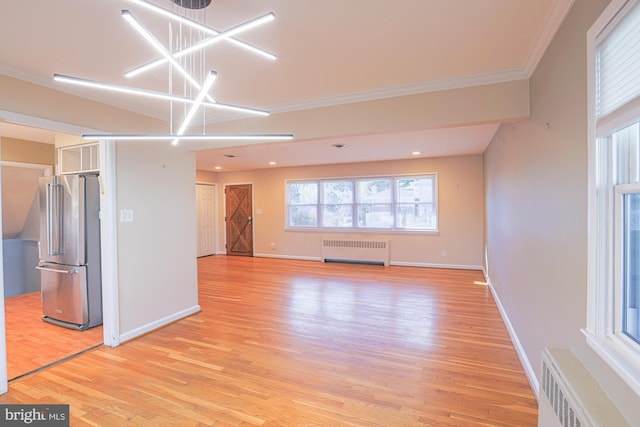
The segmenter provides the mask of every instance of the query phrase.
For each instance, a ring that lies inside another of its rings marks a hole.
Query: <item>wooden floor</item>
[[[83,331],[77,331],[46,323],[42,321],[42,306],[40,292],[33,292],[5,298],[6,341],[8,378],[11,380],[38,369],[103,343],[103,337],[102,326]]]
[[[199,293],[202,312],[114,348],[101,347],[47,369],[11,382],[9,392],[0,397],[0,403],[70,403],[72,426],[190,426],[195,425],[250,426],[536,426],[537,405],[481,272],[473,271],[335,264],[305,261],[217,256],[199,259]]]

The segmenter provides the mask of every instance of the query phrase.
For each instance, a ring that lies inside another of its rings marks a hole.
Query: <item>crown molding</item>
[[[405,96],[415,95],[432,92],[492,84],[525,79],[529,77],[523,69],[512,69],[499,72],[458,77],[422,82],[414,84],[384,88],[325,97],[270,106],[265,108],[272,113],[281,113],[333,106]]]
[[[537,35],[533,46],[528,56],[524,69],[528,76],[531,77],[555,35],[567,16],[573,5],[575,0],[555,0],[545,20],[543,25]]]
[[[4,110],[0,110],[0,122],[4,122],[51,131],[55,133],[64,133],[72,135],[79,135],[85,133],[97,133],[102,131],[92,128],[84,127],[46,119],[13,112]]]
[[[60,85],[55,83],[53,76],[49,77],[23,71],[0,63],[0,74],[23,81],[67,94],[77,96],[95,102],[100,103],[162,121],[166,121],[166,116],[160,116],[149,111],[138,108],[134,108],[121,97],[110,96],[103,93],[92,92],[91,96],[87,95],[87,91],[70,85]]]
[[[528,79],[529,75],[522,69],[512,69],[499,72],[436,80],[407,85],[390,87],[368,91],[364,91],[327,97],[323,97],[268,106],[263,108],[273,114],[284,113],[363,102],[406,96],[416,95],[433,92],[508,82]],[[224,113],[207,120],[208,125],[222,122],[255,117],[254,115],[238,113]]]
[[[264,109],[273,114],[297,111],[391,98],[447,90],[520,80],[529,78],[528,74],[522,69],[512,69],[494,73],[490,73],[442,79],[417,83],[338,95],[334,96],[317,98],[270,106]],[[154,116],[147,111],[140,111],[132,110],[131,105],[126,103],[121,99],[97,94],[89,98],[86,93],[66,86],[54,85],[54,79],[28,73],[0,64],[0,73],[21,80],[41,86],[100,102],[116,107],[161,120],[166,118]],[[227,114],[219,114],[211,120],[207,120],[208,123],[215,123],[246,118],[254,116],[246,114],[229,113]]]

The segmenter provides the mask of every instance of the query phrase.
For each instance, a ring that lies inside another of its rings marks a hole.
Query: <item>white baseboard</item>
[[[489,287],[498,309],[509,334],[517,354],[536,399],[539,399],[539,381],[522,345],[512,324],[505,310],[486,270],[482,268],[487,284]]]
[[[401,262],[391,261],[389,265],[396,266],[403,266],[416,267],[433,268],[454,269],[477,270],[483,270],[483,266],[471,265],[445,264],[427,263],[419,263]]]
[[[313,261],[321,261],[320,257],[297,256],[291,255],[272,254],[262,253],[254,253],[255,258],[256,257],[272,258],[283,259],[304,260]]]
[[[200,305],[197,305],[165,317],[157,320],[120,335],[120,343],[133,339],[147,333],[171,323],[193,314],[201,311]]]
[[[469,265],[439,264],[423,263],[396,262],[391,261],[389,265],[400,266],[432,268],[461,269],[474,270],[483,270],[483,266]],[[301,256],[277,254],[258,253],[254,253],[255,257],[273,258],[282,259],[307,260],[312,261],[322,261],[322,257],[315,257]]]

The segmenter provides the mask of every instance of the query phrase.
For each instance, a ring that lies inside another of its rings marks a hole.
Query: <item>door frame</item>
[[[214,216],[213,220],[213,224],[214,236],[213,235],[214,249],[213,247],[214,252],[212,255],[217,255],[219,250],[218,239],[218,183],[200,182],[196,181],[196,186],[201,185],[213,187],[214,191],[213,210]]]
[[[222,228],[224,231],[224,249],[223,253],[226,254],[227,252],[227,238],[226,215],[226,190],[228,186],[245,185],[251,185],[251,196],[252,210],[251,215],[253,219],[252,222],[252,253],[255,254],[255,186],[253,181],[248,182],[226,183],[223,184],[223,195],[224,193],[222,211],[223,212],[222,219]]]
[[[54,169],[48,165],[29,163],[9,161],[4,161],[0,160],[0,164],[3,166],[12,167],[16,167],[34,169],[39,169],[44,171],[42,176],[49,176],[53,174],[52,170]]]
[[[103,318],[103,339],[105,345],[113,347],[120,345],[118,291],[117,247],[116,196],[116,158],[115,141],[100,141],[100,149],[101,213],[101,243]],[[0,120],[25,126],[48,129],[53,131],[75,135],[86,133],[101,133],[102,131],[94,129],[90,129],[11,112],[0,110]],[[7,355],[6,350],[6,327],[4,297],[3,267],[0,262],[0,394],[6,393],[8,389]],[[2,247],[0,245],[0,259],[3,259]],[[0,220],[0,234],[2,231],[2,224]],[[1,196],[0,198],[0,214],[1,212]]]

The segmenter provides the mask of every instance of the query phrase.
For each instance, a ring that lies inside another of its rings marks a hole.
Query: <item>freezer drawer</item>
[[[87,266],[71,266],[51,264],[42,264],[36,268],[41,271],[41,292],[43,307],[44,321],[50,319],[62,322],[70,323],[69,327],[76,328],[82,328],[88,324],[89,319],[87,285]]]

